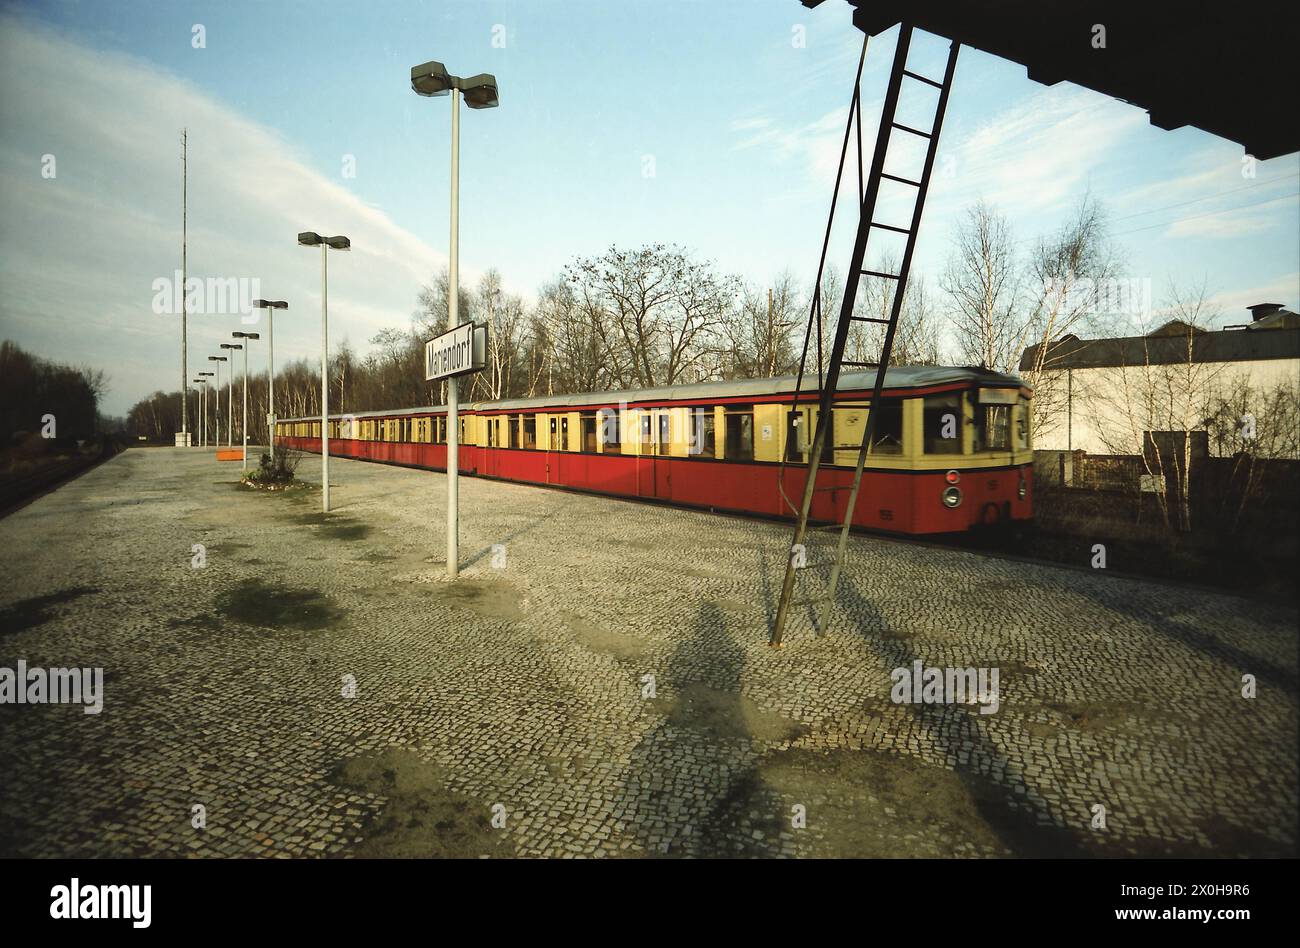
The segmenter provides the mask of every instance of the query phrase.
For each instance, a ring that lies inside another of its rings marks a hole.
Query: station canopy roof
[[[1190,125],[1241,144],[1247,153],[1264,160],[1300,150],[1300,123],[1295,122],[1291,74],[1300,35],[1299,18],[1281,5],[1232,4],[1202,0],[1091,0],[1087,3],[1027,0],[829,0],[853,5],[853,25],[874,37],[906,19],[914,27],[1026,66],[1029,78],[1048,85],[1068,81],[1147,110],[1152,124],[1170,130]],[[1094,26],[1105,27],[1105,49],[1093,48]],[[807,7],[817,7],[828,0],[800,0]]]

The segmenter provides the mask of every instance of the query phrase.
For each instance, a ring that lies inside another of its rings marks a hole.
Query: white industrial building
[[[1083,451],[1092,455],[1139,455],[1150,433],[1206,432],[1197,438],[1211,456],[1231,456],[1249,442],[1259,456],[1296,457],[1300,436],[1296,407],[1300,402],[1300,315],[1270,303],[1249,307],[1252,319],[1247,325],[1214,331],[1199,329],[1174,319],[1146,336],[1085,340],[1070,334],[1052,344],[1041,370],[1033,374],[1038,346],[1026,349],[1019,368],[1035,387],[1034,448],[1046,451]]]

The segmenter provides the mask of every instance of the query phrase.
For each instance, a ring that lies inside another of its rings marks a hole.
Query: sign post
[[[458,377],[482,370],[485,364],[486,327],[466,322],[425,343],[425,381],[447,380],[448,386],[446,428],[448,493],[447,533],[447,573],[449,579],[456,579],[458,574],[458,467],[459,431],[458,412],[459,406]]]

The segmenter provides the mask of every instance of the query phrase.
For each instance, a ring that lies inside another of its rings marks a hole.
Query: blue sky
[[[807,281],[816,265],[860,40],[843,2],[806,10],[796,0],[416,3],[208,2],[91,2],[5,3],[0,21],[0,205],[10,223],[0,226],[1,333],[50,356],[112,366],[109,410],[120,411],[155,387],[175,388],[175,328],[148,312],[149,280],[179,267],[179,126],[190,126],[190,274],[258,276],[266,295],[289,297],[294,314],[319,306],[314,261],[292,245],[297,229],[350,232],[359,251],[331,268],[331,334],[361,349],[380,326],[403,324],[447,250],[449,100],[419,98],[408,88],[411,65],[439,58],[455,73],[493,72],[502,87],[500,109],[462,113],[461,256],[464,280],[494,265],[512,291],[528,295],[576,255],[653,241],[678,242],[759,286],[786,267]],[[1241,147],[1192,128],[1166,132],[1150,126],[1141,110],[1065,84],[1049,88],[1028,80],[1022,67],[965,48],[961,55],[939,154],[950,161],[931,189],[915,268],[934,286],[951,246],[952,229],[964,207],[983,196],[1005,212],[1023,245],[1057,226],[1085,189],[1107,205],[1128,277],[1151,280],[1158,298],[1169,282],[1205,284],[1229,322],[1241,322],[1247,304],[1273,300],[1295,308],[1300,290],[1300,163],[1294,155],[1258,164],[1254,179],[1241,176]],[[893,32],[871,41],[864,78],[868,146],[892,51]],[[277,321],[277,359],[319,355],[318,327]],[[57,228],[77,221],[76,200],[94,207],[103,242],[80,248]],[[937,75],[945,43],[929,37],[913,51],[920,70]],[[47,152],[61,156],[57,183],[32,179]],[[203,353],[231,328],[214,324],[194,328]],[[852,233],[839,228],[830,260],[844,269]],[[39,272],[70,260],[83,276],[74,280]],[[192,48],[193,25],[204,26],[206,48]],[[102,87],[87,93],[68,64]],[[98,313],[87,323],[71,314],[88,305]],[[356,177],[342,174],[347,155],[355,156]],[[139,241],[115,241],[113,233],[138,233]]]

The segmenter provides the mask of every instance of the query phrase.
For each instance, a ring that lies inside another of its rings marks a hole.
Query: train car
[[[794,516],[782,493],[797,505],[806,481],[808,454],[819,411],[815,395],[804,392],[796,402],[794,377],[700,383],[634,391],[590,393],[471,403],[460,407],[459,469],[465,474],[722,511],[785,517]],[[887,370],[874,439],[853,519],[855,526],[907,534],[943,534],[1032,517],[1031,390],[1019,378],[976,368],[912,366]],[[331,416],[330,454],[436,470],[446,470],[446,408],[430,407]],[[871,401],[875,371],[843,373],[832,409],[832,437],[825,447],[812,516],[820,522],[842,521]],[[277,444],[312,452],[320,451],[320,418],[297,418],[277,422]]]

